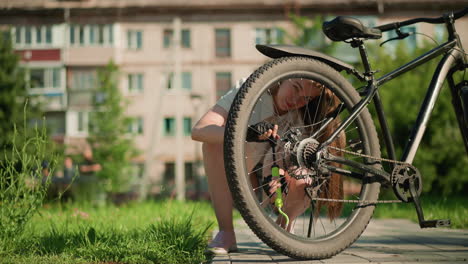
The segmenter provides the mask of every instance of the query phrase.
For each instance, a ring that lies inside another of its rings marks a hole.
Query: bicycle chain
[[[402,203],[402,201],[400,200],[347,200],[341,199],[321,198],[311,198],[312,200],[321,201],[333,202],[354,203],[358,203],[359,206],[374,204],[397,203]],[[386,162],[401,165],[407,165],[411,166],[412,165],[406,162],[405,162],[388,159],[383,158],[379,158],[372,156],[355,152],[335,147],[331,146],[327,147],[344,153],[345,153],[365,158],[367,158],[375,160],[382,162]]]
[[[331,146],[328,146],[328,148],[334,149],[342,152],[345,153],[362,157],[368,158],[379,161],[392,163],[400,165],[412,165],[406,162],[399,161],[388,159],[383,158],[379,158],[372,156],[355,152],[339,148]]]
[[[352,203],[356,203],[360,206],[362,206],[374,204],[395,203],[402,203],[402,201],[400,200],[345,200],[341,199],[321,198],[312,198],[312,200],[319,201],[335,202]]]

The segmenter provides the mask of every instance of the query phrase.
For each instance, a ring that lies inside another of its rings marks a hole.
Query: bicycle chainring
[[[410,182],[414,180],[414,183],[417,195],[420,196],[422,191],[422,179],[421,175],[417,169],[417,168],[409,164],[399,164],[394,167],[392,172],[391,183],[395,194],[401,201],[405,202],[409,202],[411,198],[410,189]]]

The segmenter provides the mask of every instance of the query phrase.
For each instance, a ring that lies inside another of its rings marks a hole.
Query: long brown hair
[[[316,86],[321,89],[321,95],[313,99],[305,106],[299,110],[304,118],[304,124],[308,130],[308,135],[310,135],[321,126],[320,125],[312,126],[314,124],[324,119],[329,114],[336,110],[340,105],[340,101],[336,95],[331,90],[316,82]],[[343,186],[343,180],[341,175],[336,173],[332,173],[324,189],[326,190],[319,193],[320,198],[342,199],[344,195]],[[323,205],[327,206],[327,215],[330,220],[332,220],[340,216],[343,205],[344,204],[340,202],[318,201],[315,214],[317,215]],[[322,142],[329,138],[342,121],[337,116],[325,129],[325,131],[319,136],[318,141]],[[331,146],[343,149],[345,147],[346,143],[345,133],[342,131],[338,137],[329,145]],[[342,152],[330,148],[327,150],[336,156],[343,156]],[[340,167],[340,164],[332,163],[331,166]]]

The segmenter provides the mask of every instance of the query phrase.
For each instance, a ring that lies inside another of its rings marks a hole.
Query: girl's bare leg
[[[210,245],[210,247],[219,247],[228,250],[236,246],[236,240],[233,225],[233,203],[228,186],[225,174],[223,152],[223,144],[217,144],[203,143],[203,157],[206,175],[207,175],[208,185],[212,204],[214,208],[220,232],[218,234]]]
[[[294,179],[290,179],[288,183],[289,191],[287,196],[285,199],[284,207],[283,211],[287,214],[290,219],[288,226],[287,225],[286,230],[291,232],[291,228],[293,227],[293,221],[307,209],[310,204],[310,200],[305,192],[305,188],[307,185],[306,180],[303,179],[299,180]],[[283,228],[286,223],[282,223]]]

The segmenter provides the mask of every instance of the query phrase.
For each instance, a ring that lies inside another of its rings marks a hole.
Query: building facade
[[[227,91],[237,80],[247,76],[268,59],[255,50],[255,44],[276,43],[284,39],[283,29],[290,33],[295,30],[287,16],[290,12],[311,17],[318,15],[353,15],[372,26],[419,16],[438,16],[448,10],[458,10],[468,6],[468,1],[455,0],[444,2],[424,0],[400,1],[381,0],[289,1],[188,1],[75,0],[34,0],[30,1],[1,1],[0,6],[0,26],[10,29],[17,51],[21,56],[22,64],[27,68],[31,94],[36,95],[45,106],[46,117],[56,139],[76,149],[83,148],[88,132],[88,120],[91,107],[91,92],[96,86],[97,70],[112,60],[120,67],[119,84],[121,92],[131,101],[126,113],[135,119],[127,131],[135,135],[135,144],[143,153],[135,159],[135,173],[141,177],[145,162],[150,158],[152,165],[147,180],[157,184],[163,180],[170,181],[174,176],[174,162],[176,154],[176,129],[183,130],[183,155],[185,162],[186,179],[194,178],[193,173],[204,174],[200,169],[201,152],[200,145],[190,139],[190,131],[195,121],[216,102],[217,98]],[[440,38],[444,35],[443,27],[426,24],[420,24],[405,30],[425,33]],[[468,17],[457,22],[457,29],[465,46],[468,47]],[[336,55],[351,63],[357,59],[357,52],[344,47]],[[174,86],[174,68],[176,58],[180,58],[181,71],[180,92]],[[174,18],[180,18],[180,49],[174,49]],[[177,128],[175,118],[177,109],[174,105],[179,105],[183,114],[182,128]],[[422,40],[422,36],[416,35],[408,40],[409,45],[418,45]]]

